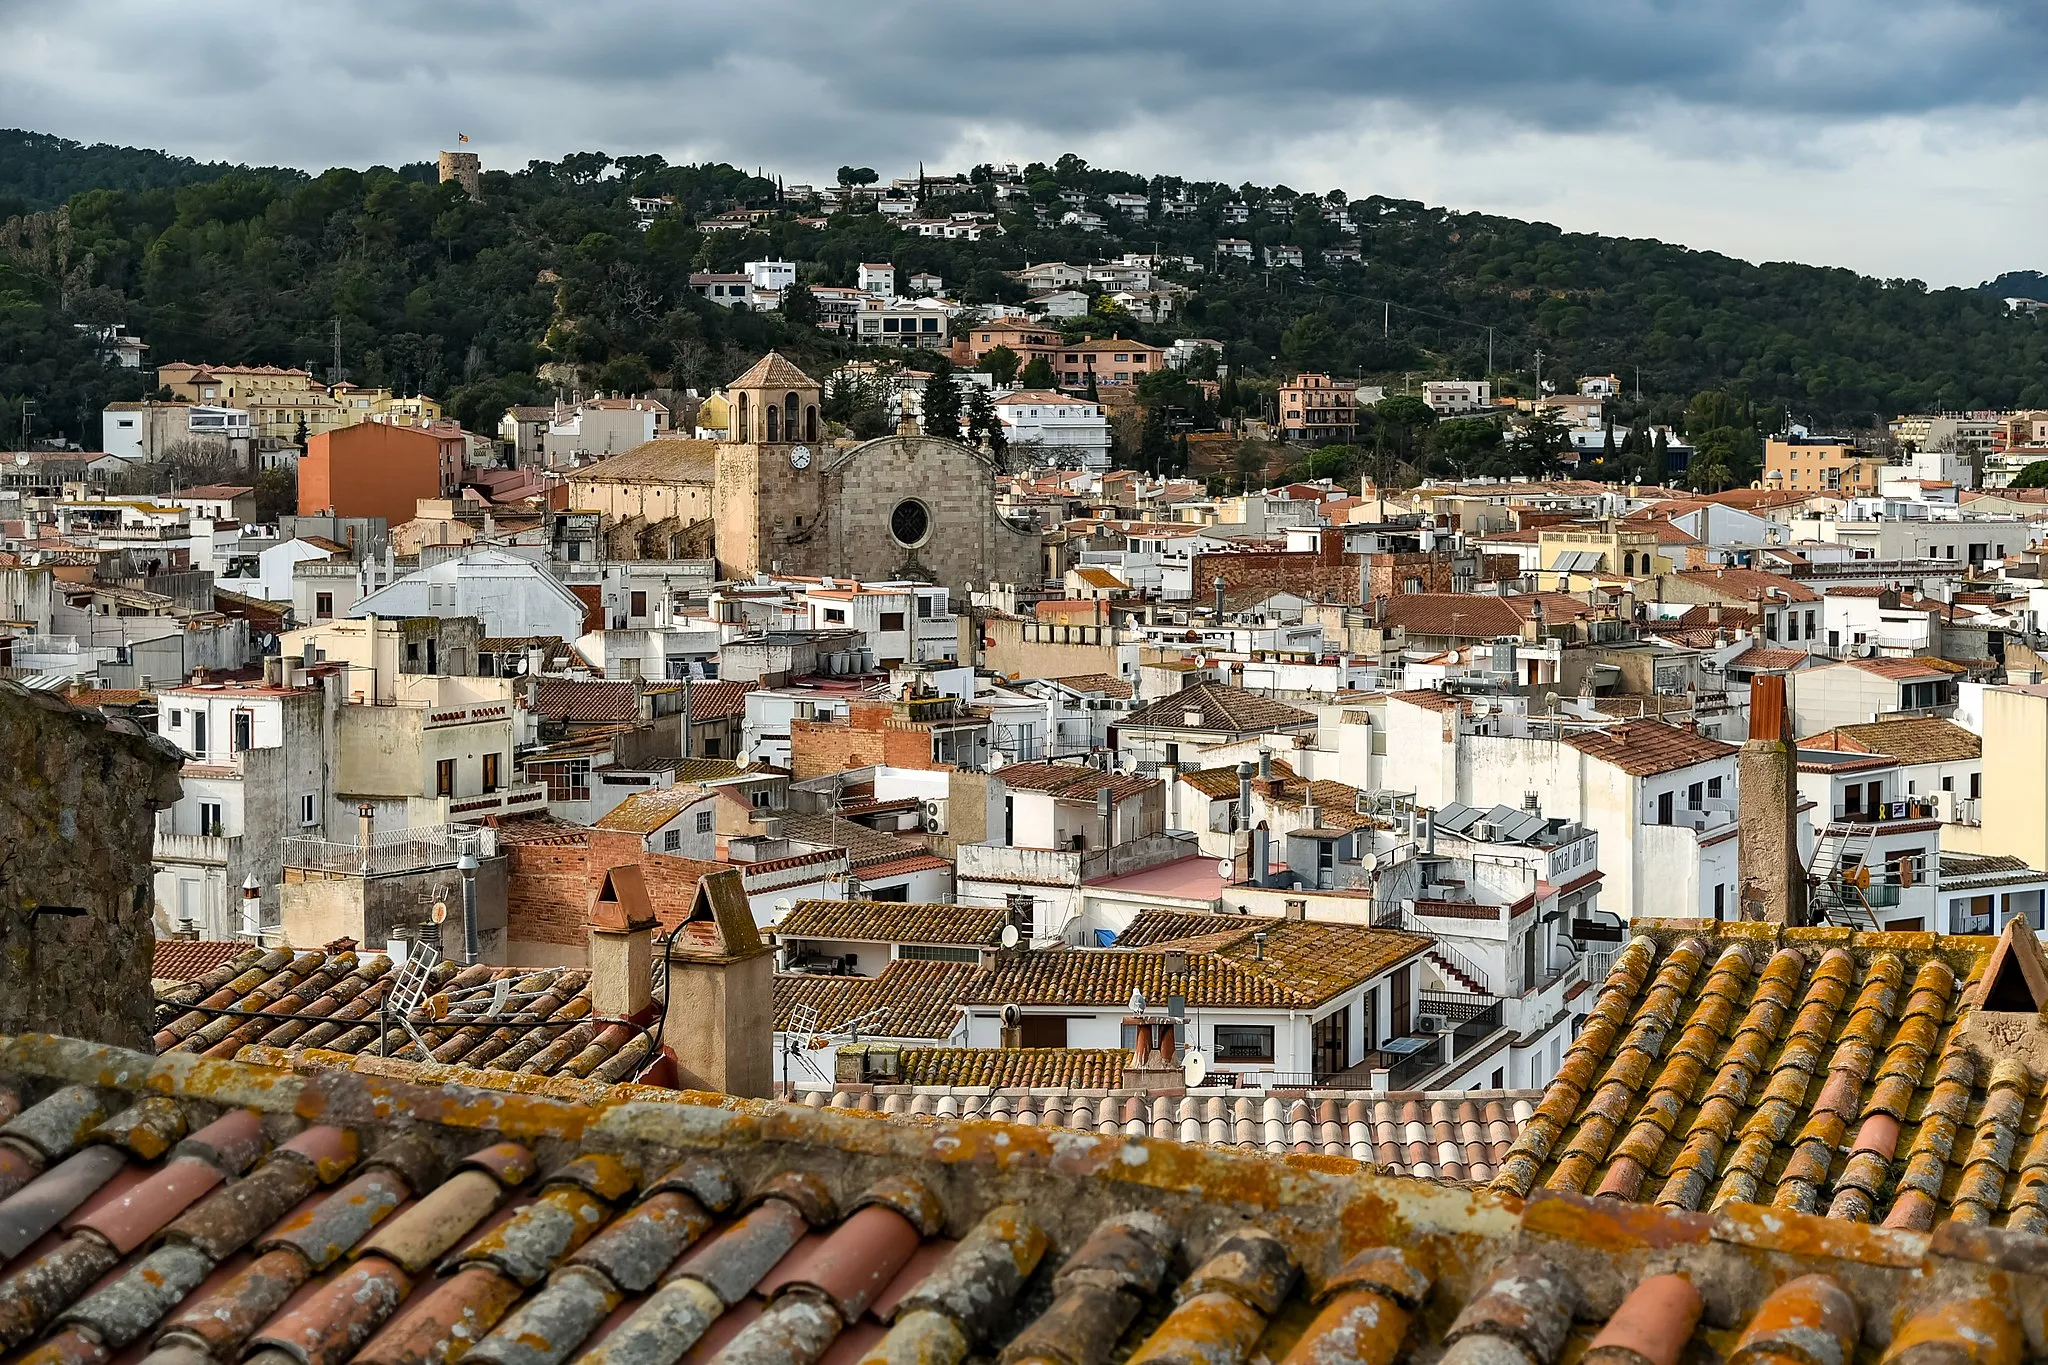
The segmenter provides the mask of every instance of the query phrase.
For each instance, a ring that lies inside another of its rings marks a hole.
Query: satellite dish
[[[15,458],[16,465],[23,468],[27,467],[31,461],[31,456],[28,451],[18,452]]]
[[[1001,946],[1005,948],[1014,948],[1018,944],[1020,936],[1017,928],[1013,923],[1003,926],[1000,936]]]
[[[448,913],[448,908],[445,901],[436,901],[431,908],[431,921],[438,925],[446,921]]]
[[[1217,870],[1218,876],[1228,881],[1233,877],[1235,870],[1234,860],[1229,858],[1218,859]]]
[[[1182,1066],[1182,1071],[1185,1087],[1192,1088],[1199,1087],[1208,1076],[1208,1063],[1201,1052],[1190,1049],[1186,1054]]]
[[[1022,1019],[1021,1010],[1015,1003],[1002,1005],[1000,1018],[1005,1027],[1014,1027],[1020,1024]]]

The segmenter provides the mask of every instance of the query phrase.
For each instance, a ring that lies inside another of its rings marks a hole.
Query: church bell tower
[[[780,354],[772,351],[726,388],[731,415],[728,440],[719,446],[714,487],[715,536],[719,575],[724,578],[748,578],[760,572],[820,574],[829,538],[822,523],[827,503],[824,487],[820,385]]]

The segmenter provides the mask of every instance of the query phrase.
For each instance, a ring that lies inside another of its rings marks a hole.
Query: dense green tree
[[[598,388],[620,396],[638,396],[654,386],[654,380],[646,357],[637,353],[616,357],[603,366],[598,375]]]
[[[1144,407],[1137,458],[1140,468],[1156,475],[1168,472],[1167,467],[1171,457],[1172,444],[1163,405],[1153,404]]]
[[[1450,472],[1460,476],[1492,469],[1501,444],[1501,424],[1489,417],[1445,419],[1430,430],[1429,446],[1438,463],[1449,467]]]
[[[430,164],[317,174],[201,165],[156,153],[64,143],[35,133],[0,136],[0,439],[98,439],[98,412],[110,400],[141,397],[150,377],[119,369],[76,324],[120,322],[149,342],[156,361],[317,365],[323,376],[426,392],[486,420],[573,372],[592,387],[612,361],[637,356],[660,384],[715,387],[773,345],[819,375],[863,351],[805,321],[800,292],[785,315],[718,309],[689,284],[693,271],[729,271],[769,256],[800,262],[805,280],[850,285],[860,261],[890,259],[900,271],[943,274],[972,303],[1008,308],[1022,303],[1025,286],[1008,275],[1033,260],[1110,260],[1138,250],[1211,259],[1218,236],[1310,249],[1303,271],[1220,269],[1166,274],[1192,291],[1169,324],[1087,317],[1074,336],[1126,334],[1159,344],[1185,334],[1219,338],[1233,370],[1216,405],[1225,413],[1259,411],[1256,398],[1296,368],[1354,376],[1393,388],[1421,377],[1523,376],[1542,350],[1544,378],[1565,385],[1581,373],[1634,373],[1639,366],[1646,399],[1617,415],[1617,458],[1598,461],[1649,477],[1657,452],[1635,422],[1677,422],[1690,440],[1722,451],[1738,484],[1753,476],[1762,438],[1794,419],[1817,429],[1867,427],[1900,411],[2048,405],[2048,321],[2009,313],[1998,286],[1959,290],[1777,262],[1760,265],[1650,241],[1563,232],[1546,225],[1377,197],[1147,178],[1072,157],[1033,164],[1025,172],[1028,200],[996,202],[983,181],[951,203],[976,203],[1000,214],[1002,231],[977,241],[908,237],[881,214],[835,214],[822,229],[798,223],[774,180],[729,165],[672,165],[655,155],[614,158],[596,150],[484,175],[481,199],[439,183]],[[1195,214],[1112,224],[1092,235],[1058,226],[1062,193],[1191,191]],[[1393,428],[1361,422],[1360,448],[1409,467],[1448,455]],[[1338,266],[1319,254],[1339,241],[1323,207],[1342,206],[1365,262]],[[771,212],[747,232],[703,232],[699,224],[735,208]],[[628,196],[671,196],[676,206],[643,228]],[[876,184],[873,168],[846,166],[841,184]],[[1251,222],[1225,225],[1226,202],[1246,205]],[[1051,387],[1045,366],[1022,368],[1026,382]],[[341,375],[326,375],[338,324]]]
[[[1021,386],[1026,389],[1037,390],[1057,390],[1057,379],[1045,355],[1040,353],[1033,355],[1025,366],[1020,377]]]
[[[997,385],[1007,388],[1015,381],[1022,361],[1018,353],[1007,345],[997,345],[982,355],[978,365],[983,371],[991,375]]]
[[[782,317],[792,325],[813,325],[819,320],[819,309],[815,296],[807,284],[799,282],[785,288],[781,306]]]
[[[957,439],[962,433],[962,404],[960,392],[953,377],[953,366],[944,356],[937,356],[932,370],[926,382],[922,399],[923,429],[927,435]]]
[[[2015,489],[2048,488],[2048,460],[2038,460],[2024,466],[2011,480],[2007,487]]]

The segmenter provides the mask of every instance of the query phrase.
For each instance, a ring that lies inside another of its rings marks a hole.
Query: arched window
[[[1632,575],[1634,572],[1634,556],[1632,552],[1624,553],[1623,566],[1625,575]]]
[[[793,442],[798,440],[800,412],[800,398],[795,392],[787,392],[784,401],[784,420],[783,424],[787,439]]]
[[[815,442],[818,438],[818,409],[816,405],[807,405],[805,411],[805,440]]]
[[[778,430],[779,408],[772,403],[764,405],[765,429],[765,440],[769,443],[775,443],[781,439]]]
[[[737,418],[735,438],[738,442],[748,442],[751,438],[750,429],[749,396],[742,392],[737,399]]]

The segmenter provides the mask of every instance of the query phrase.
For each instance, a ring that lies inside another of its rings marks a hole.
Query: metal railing
[[[493,829],[457,824],[374,831],[367,849],[358,841],[343,842],[314,837],[290,836],[283,839],[283,864],[290,867],[333,872],[375,875],[453,866],[466,850],[481,859],[496,854],[497,836]]]
[[[1451,1054],[1454,1059],[1465,1057],[1482,1042],[1499,1031],[1503,1024],[1503,1012],[1501,1003],[1496,1001],[1463,1021],[1451,1033]]]
[[[1371,921],[1374,927],[1399,929],[1424,936],[1433,941],[1427,955],[1437,960],[1438,967],[1447,967],[1470,982],[1475,990],[1484,990],[1489,984],[1489,977],[1485,970],[1448,942],[1445,937],[1407,913],[1399,901],[1382,901],[1375,904]]]
[[[1444,1065],[1446,1044],[1443,1037],[1439,1036],[1417,1051],[1401,1056],[1385,1053],[1368,1054],[1367,1065],[1384,1066],[1388,1074],[1388,1089],[1397,1091],[1416,1088],[1414,1082]]]

